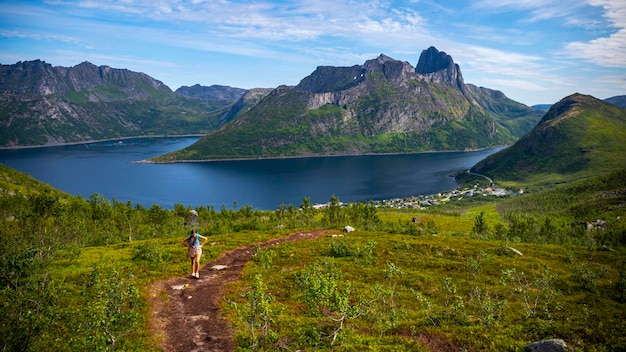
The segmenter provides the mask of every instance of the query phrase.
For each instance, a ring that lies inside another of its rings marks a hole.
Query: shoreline
[[[395,155],[406,155],[419,154],[440,153],[463,152],[472,152],[503,147],[507,147],[507,145],[501,145],[492,147],[458,150],[434,150],[410,152],[371,153],[347,153],[320,155],[316,154],[306,155],[284,156],[252,157],[197,160],[154,161],[147,159],[131,162],[133,164],[164,164],[187,163],[221,162],[236,161],[269,160],[313,158],[342,157],[374,156]],[[161,135],[139,136],[133,136],[113,138],[61,143],[53,143],[44,145],[30,146],[22,146],[0,147],[0,150],[16,150],[25,149],[46,148],[98,143],[113,141],[120,141],[134,139],[167,138],[203,137],[207,134],[186,134],[182,135]]]
[[[502,145],[498,146],[473,149],[457,150],[436,150],[413,152],[401,152],[379,153],[344,153],[340,154],[314,155],[284,156],[244,158],[231,158],[217,159],[195,160],[156,161],[152,161],[148,159],[137,161],[132,163],[139,164],[165,164],[188,163],[222,162],[239,161],[268,160],[293,159],[316,158],[341,157],[377,156],[394,155],[432,154],[437,153],[469,152],[483,151],[484,150],[499,148],[506,148],[508,145]]]
[[[73,142],[57,143],[53,143],[42,145],[20,146],[0,147],[0,150],[12,150],[27,149],[46,148],[68,146],[87,144],[99,143],[113,141],[118,141],[134,139],[164,138],[174,138],[197,137],[202,138],[206,134],[187,134],[183,135],[161,135],[139,136],[120,137],[116,138],[101,139],[89,140]]]

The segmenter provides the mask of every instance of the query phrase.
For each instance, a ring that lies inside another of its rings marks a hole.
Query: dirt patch
[[[319,230],[310,232],[300,232],[261,243],[257,243],[225,252],[217,259],[204,265],[201,270],[199,279],[188,277],[181,277],[155,282],[149,287],[149,300],[151,311],[151,329],[157,337],[163,350],[170,351],[234,351],[233,333],[230,323],[222,316],[220,307],[225,291],[225,285],[240,279],[244,266],[252,259],[253,249],[256,245],[263,247],[274,245],[284,242],[290,242],[315,239],[326,235],[330,231]],[[227,266],[221,270],[211,270],[216,265]]]

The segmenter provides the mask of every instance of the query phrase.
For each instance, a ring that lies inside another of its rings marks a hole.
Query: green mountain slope
[[[500,92],[464,84],[459,68],[448,55],[432,47],[423,52],[417,67],[382,55],[363,64],[349,67],[320,67],[294,87],[281,86],[275,89],[252,108],[228,124],[186,149],[153,159],[162,162],[197,160],[279,157],[295,157],[321,155],[419,152],[423,151],[476,149],[512,143],[536,124],[541,115],[534,110],[509,99]]]
[[[626,168],[626,110],[590,96],[574,94],[553,105],[534,129],[510,147],[490,156],[473,167],[472,172],[486,175],[497,180],[529,181],[538,180],[555,180],[583,178],[592,175],[599,175],[607,172]]]

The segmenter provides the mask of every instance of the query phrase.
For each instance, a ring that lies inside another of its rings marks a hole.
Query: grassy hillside
[[[555,245],[513,244],[507,241],[486,241],[460,236],[443,235],[444,228],[438,236],[393,235],[385,232],[356,232],[339,239],[329,238],[309,243],[287,244],[261,252],[244,274],[244,281],[233,287],[227,299],[232,304],[224,304],[235,324],[238,345],[248,349],[255,344],[262,350],[276,350],[280,347],[305,351],[343,350],[426,351],[451,350],[484,351],[518,351],[528,343],[549,338],[562,338],[575,350],[619,350],[626,342],[624,319],[625,305],[620,299],[624,282],[624,251],[591,252],[582,247],[564,247]],[[252,338],[250,316],[244,313],[252,302],[243,298],[245,292],[251,292],[270,301],[269,315],[271,319],[267,336],[260,331]],[[520,251],[523,255],[514,254],[513,249]],[[432,217],[436,224],[441,217]]]
[[[626,168],[626,110],[589,96],[574,94],[553,105],[536,127],[512,146],[493,155],[480,162],[472,168],[473,172],[486,175],[500,182],[509,181],[534,184],[563,182],[569,180],[580,179],[612,171]]]
[[[231,286],[223,306],[235,330],[238,349],[273,350],[414,350],[516,351],[536,339],[561,338],[578,351],[615,351],[626,345],[626,218],[618,216],[625,203],[626,176],[620,172],[561,188],[504,200],[481,196],[482,203],[469,206],[465,199],[431,211],[380,209],[360,202],[343,207],[335,196],[327,209],[315,210],[305,198],[300,206],[285,205],[274,211],[258,211],[246,206],[236,209],[198,207],[200,232],[216,244],[205,249],[206,261],[226,250],[305,229],[343,227],[346,223],[358,228],[355,233],[308,242],[285,244],[259,251],[240,282]],[[188,230],[184,225],[190,209],[178,203],[173,210],[109,201],[93,194],[88,200],[67,195],[20,173],[0,165],[0,322],[0,344],[10,350],[101,350],[154,351],[159,332],[150,330],[146,288],[151,281],[187,274],[187,257],[179,242]],[[267,303],[263,311],[248,310],[252,303],[245,297],[256,297]],[[598,218],[607,221],[604,226],[588,231],[582,222]],[[269,317],[267,335],[255,324]],[[613,250],[597,250],[604,243]]]

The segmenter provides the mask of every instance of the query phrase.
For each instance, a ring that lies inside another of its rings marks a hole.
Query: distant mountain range
[[[530,106],[534,109],[542,111],[548,111],[551,106],[551,104],[539,104],[535,105]]]
[[[178,94],[201,100],[210,101],[224,101],[222,102],[233,104],[241,98],[247,91],[246,89],[229,87],[231,86],[214,85],[206,87],[198,84],[190,87],[183,86],[174,91]]]
[[[501,92],[465,83],[459,67],[449,55],[432,47],[423,51],[416,66],[381,55],[362,64],[348,67],[320,66],[296,86],[244,89],[225,86],[182,86],[174,92],[160,81],[142,73],[84,62],[72,67],[56,67],[39,60],[0,66],[0,147],[40,146],[139,136],[185,135],[207,135],[202,140],[185,150],[162,157],[158,161],[171,161],[386,153],[398,153],[443,150],[465,150],[512,144],[534,127],[541,118],[543,112],[513,101]],[[623,96],[606,100],[622,107],[625,100]]]
[[[626,108],[626,95],[622,95],[620,96],[616,96],[603,100],[614,105],[622,108]]]
[[[362,64],[349,67],[320,66],[295,87],[281,86],[273,90],[249,110],[188,148],[156,159],[158,161],[172,161],[332,155],[413,152],[443,150],[462,150],[483,148],[512,143],[532,128],[541,117],[541,113],[525,105],[513,101],[500,92],[464,83],[460,68],[449,55],[432,47],[423,51],[416,66],[381,55]]]
[[[198,134],[202,135],[220,126],[220,114],[228,114],[231,104],[219,101],[202,101],[174,93],[163,83],[145,74],[102,66],[96,66],[87,62],[71,67],[56,67],[39,60],[0,66],[0,147],[38,146],[137,136]]]

